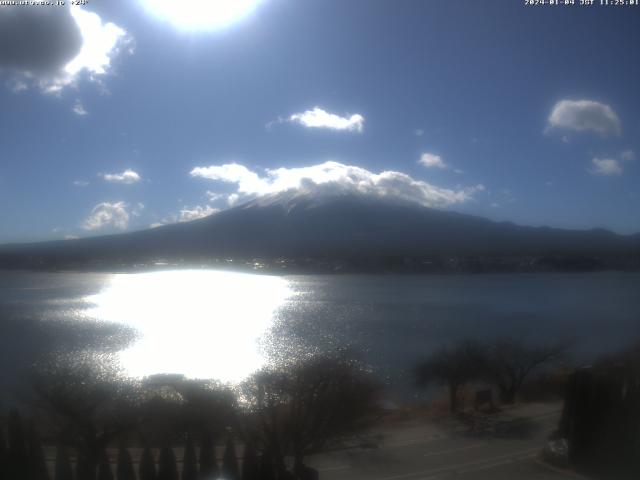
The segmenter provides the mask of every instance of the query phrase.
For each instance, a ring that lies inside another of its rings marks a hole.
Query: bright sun
[[[146,9],[154,15],[169,22],[178,28],[184,30],[212,30],[225,27],[242,19],[255,10],[259,4],[266,0],[141,0]]]

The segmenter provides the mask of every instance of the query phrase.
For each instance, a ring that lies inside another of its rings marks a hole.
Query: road
[[[556,480],[580,477],[574,474],[550,468],[538,459],[549,435],[557,426],[561,408],[559,404],[532,404],[513,409],[481,421],[474,420],[475,430],[470,431],[469,424],[435,425],[431,422],[416,420],[394,425],[376,432],[380,439],[377,448],[352,449],[325,454],[311,459],[308,463],[319,470],[321,480],[439,480],[443,479],[506,480]]]

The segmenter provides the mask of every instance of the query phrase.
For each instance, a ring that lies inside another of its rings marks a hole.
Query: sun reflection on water
[[[182,270],[132,274],[115,274],[109,285],[100,293],[87,298],[93,306],[87,313],[94,318],[126,325],[136,330],[141,337],[134,345],[119,353],[119,360],[128,374],[136,378],[159,373],[178,373],[193,378],[212,378],[227,382],[238,382],[265,364],[265,359],[259,348],[259,340],[272,324],[276,312],[292,294],[288,282],[280,277],[207,270]]]

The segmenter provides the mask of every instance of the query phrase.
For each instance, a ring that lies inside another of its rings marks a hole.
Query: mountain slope
[[[199,220],[125,234],[66,241],[0,247],[0,266],[30,257],[84,260],[117,258],[132,261],[157,257],[186,258],[199,256],[249,258],[304,258],[309,257],[331,259],[388,257],[427,257],[449,255],[461,256],[636,255],[640,252],[640,235],[622,236],[603,230],[580,231],[546,228],[523,227],[508,223],[498,223],[482,218],[381,199],[348,195],[325,197],[275,195],[259,199]]]

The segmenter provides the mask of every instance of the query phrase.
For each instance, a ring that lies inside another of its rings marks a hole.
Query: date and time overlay
[[[640,11],[640,0],[520,0],[523,5],[527,7],[543,6],[550,7],[638,7]],[[89,4],[89,0],[0,0],[0,6],[28,6],[41,7],[76,5],[84,6]]]

